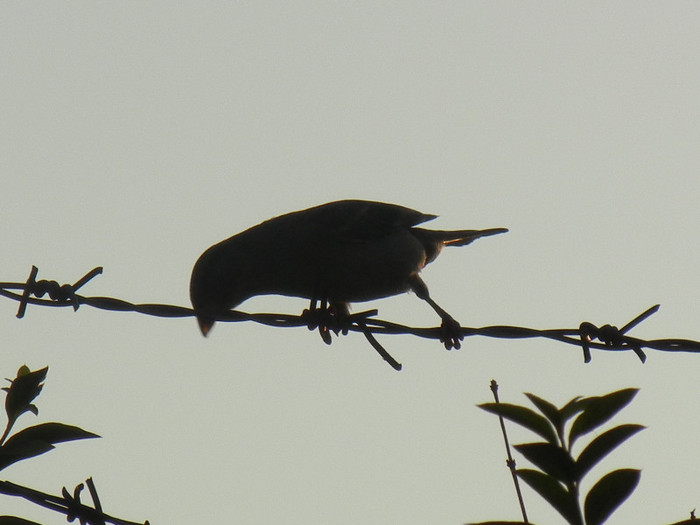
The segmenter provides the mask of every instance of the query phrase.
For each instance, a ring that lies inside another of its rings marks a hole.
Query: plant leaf
[[[577,481],[580,481],[587,472],[608,454],[627,439],[646,427],[635,424],[624,424],[609,430],[595,438],[581,453],[576,461]]]
[[[42,454],[54,448],[55,443],[100,437],[95,434],[77,427],[54,422],[41,424],[27,428],[13,435],[0,448],[0,470],[15,462]]]
[[[574,461],[568,453],[560,447],[547,443],[530,443],[526,444],[516,445],[514,448],[520,452],[527,459],[545,473],[559,481],[568,484],[575,480],[576,476],[576,470]]]
[[[54,422],[48,422],[29,427],[15,434],[7,441],[6,445],[8,445],[13,441],[18,439],[35,440],[42,440],[52,444],[74,440],[101,437],[98,435],[75,426]]]
[[[14,516],[8,516],[4,515],[0,517],[0,525],[42,525],[38,523]]]
[[[515,521],[487,521],[489,522],[468,523],[464,525],[535,525],[531,522]],[[2,525],[2,522],[0,522],[0,525]]]
[[[585,517],[587,525],[602,525],[612,513],[635,489],[640,479],[640,471],[635,469],[620,469],[607,474],[596,483],[589,492],[585,500],[584,509]]]
[[[564,405],[560,410],[561,413],[564,420],[568,420],[578,413],[584,410],[590,400],[589,398],[582,398],[581,396],[577,396]]]
[[[583,525],[581,519],[576,500],[565,488],[562,484],[550,476],[539,471],[528,469],[517,469],[517,474],[522,479],[564,517],[569,524],[574,525]]]
[[[637,393],[639,389],[631,388],[627,388],[602,396],[589,398],[582,413],[574,420],[569,436],[569,447],[570,449],[576,439],[582,435],[591,431],[606,422],[631,401]]]
[[[6,387],[5,410],[11,426],[21,414],[27,411],[35,412],[37,408],[30,404],[40,393],[43,387],[43,383],[48,372],[48,367],[32,372],[24,365],[17,371],[17,377],[11,381],[10,387]]]
[[[550,422],[556,429],[559,429],[562,423],[561,415],[559,410],[555,405],[544,399],[532,393],[524,393],[537,408]]]
[[[486,403],[477,406],[487,411],[503,417],[518,424],[523,427],[528,429],[537,434],[549,442],[554,444],[558,443],[557,436],[553,426],[549,422],[546,418],[527,407],[505,403]]]
[[[54,448],[52,445],[42,441],[19,441],[10,446],[4,445],[0,450],[0,470],[1,470],[18,461],[31,457],[37,456],[49,451]]]

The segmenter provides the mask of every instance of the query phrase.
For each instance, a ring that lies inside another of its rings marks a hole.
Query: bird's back
[[[323,296],[340,301],[362,301],[394,294],[405,290],[405,277],[418,268],[424,258],[424,251],[411,232],[411,227],[436,217],[397,205],[357,200],[342,200],[276,217],[248,230],[250,236],[258,238],[265,246],[257,245],[265,254],[258,253],[259,257],[274,261],[268,265],[266,282],[278,291],[263,292],[306,297]]]
[[[301,227],[305,227],[319,235],[329,235],[335,238],[342,238],[348,241],[357,241],[378,239],[412,227],[435,218],[435,215],[425,214],[418,211],[397,205],[372,201],[356,200],[340,200],[284,215],[271,219],[263,224],[281,221],[297,224]]]

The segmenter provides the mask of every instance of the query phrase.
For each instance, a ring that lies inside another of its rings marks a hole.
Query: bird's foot
[[[460,323],[450,316],[447,316],[442,318],[442,323],[440,329],[440,340],[444,345],[447,350],[455,349],[458,350],[461,348],[461,341],[464,337]]]
[[[322,303],[321,308],[316,308],[316,304],[312,303],[310,308],[303,311],[301,316],[306,319],[309,330],[317,328],[322,339],[329,346],[332,342],[332,337],[331,333],[347,335],[351,322],[346,308],[339,308],[333,305],[329,305]]]

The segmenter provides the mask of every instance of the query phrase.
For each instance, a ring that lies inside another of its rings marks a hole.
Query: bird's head
[[[211,247],[200,256],[193,269],[190,282],[190,298],[202,335],[207,336],[219,316],[238,305],[253,294],[246,291],[246,273],[240,266],[238,257],[220,244]]]
[[[200,258],[197,262],[193,270],[190,282],[190,297],[195,315],[202,334],[206,337],[213,326],[219,313],[225,309],[222,291],[215,281],[207,268],[208,265]]]

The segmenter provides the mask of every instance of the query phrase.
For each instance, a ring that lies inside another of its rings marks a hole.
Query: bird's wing
[[[379,202],[355,200],[344,200],[330,203],[308,210],[310,219],[317,228],[344,242],[364,242],[384,237],[398,232],[407,230],[418,224],[434,219],[436,215],[426,214],[401,206]]]

